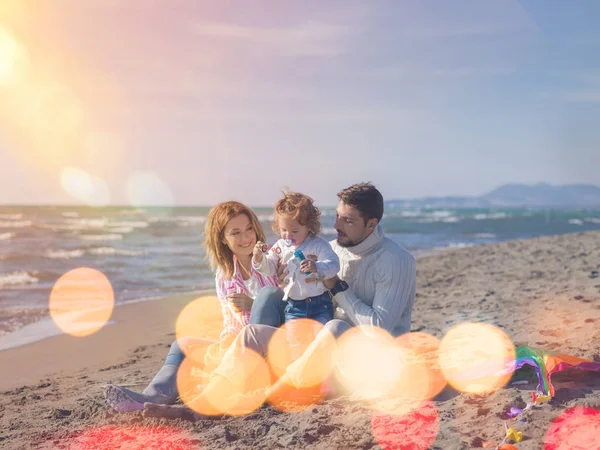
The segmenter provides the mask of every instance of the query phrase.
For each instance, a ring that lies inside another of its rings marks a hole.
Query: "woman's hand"
[[[236,312],[245,311],[243,312],[250,311],[253,303],[253,299],[247,295],[242,293],[231,293],[226,296],[230,304]]]

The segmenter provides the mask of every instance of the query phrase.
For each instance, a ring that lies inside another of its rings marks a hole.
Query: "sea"
[[[69,270],[84,267],[98,269],[108,278],[114,291],[116,306],[131,302],[147,301],[177,294],[205,292],[214,288],[214,276],[210,270],[202,244],[204,227],[210,207],[179,207],[165,208],[42,206],[0,206],[0,350],[21,345],[61,333],[48,316],[49,295],[56,281]],[[554,235],[600,229],[600,210],[503,208],[493,209],[415,208],[387,207],[381,226],[387,235],[416,255],[452,248],[457,248],[546,235]],[[322,207],[322,235],[327,239],[335,239],[335,207]],[[274,211],[270,208],[254,208],[272,244],[276,239],[271,229]]]

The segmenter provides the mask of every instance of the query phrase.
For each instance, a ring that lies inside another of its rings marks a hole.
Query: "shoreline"
[[[16,348],[40,341],[60,336],[66,334],[56,326],[49,315],[43,315],[39,320],[27,324],[9,333],[0,336],[0,352],[10,349]],[[173,297],[215,295],[215,290],[205,289],[172,295],[148,297],[126,301],[121,303],[115,304],[113,313],[119,308],[128,305],[157,301],[166,300]],[[104,326],[114,325],[116,323],[111,319]]]

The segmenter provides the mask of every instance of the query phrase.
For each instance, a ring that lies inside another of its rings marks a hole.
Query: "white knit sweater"
[[[331,246],[340,259],[340,269],[338,276],[349,284],[349,290],[336,294],[335,299],[338,305],[344,311],[336,311],[336,317],[356,325],[373,325],[387,330],[394,336],[409,332],[411,324],[411,315],[415,297],[416,281],[416,265],[414,257],[405,249],[384,235],[383,229],[379,226],[361,243],[353,247],[341,247],[336,240],[330,242]]]

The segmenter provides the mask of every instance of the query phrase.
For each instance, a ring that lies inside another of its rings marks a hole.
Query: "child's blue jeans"
[[[330,292],[328,291],[315,297],[311,297],[301,300],[289,299],[284,311],[285,315],[285,322],[300,318],[307,318],[312,319],[324,324],[333,319],[333,307],[332,298]]]

